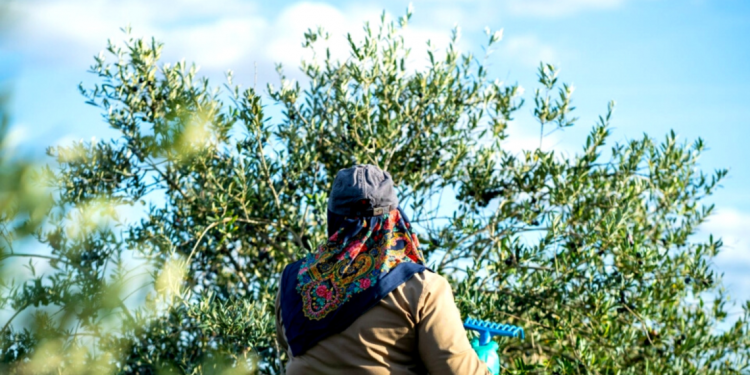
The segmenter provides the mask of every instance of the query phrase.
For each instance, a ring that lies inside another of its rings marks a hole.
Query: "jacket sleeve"
[[[431,278],[427,279],[421,296],[417,313],[418,318],[417,329],[419,354],[424,364],[431,375],[466,374],[475,374],[490,375],[489,370],[484,362],[480,360],[468,341],[458,309],[455,304],[450,284],[443,277],[433,273]]]

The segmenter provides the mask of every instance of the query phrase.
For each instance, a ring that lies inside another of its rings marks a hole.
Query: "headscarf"
[[[349,301],[352,296],[377,285],[380,276],[386,274],[397,265],[401,263],[409,263],[424,264],[424,258],[418,247],[418,239],[411,231],[411,226],[406,215],[398,208],[378,216],[360,217],[345,217],[328,211],[329,229],[330,237],[326,243],[304,258],[297,276],[298,281],[296,289],[301,294],[303,312],[306,317],[313,320],[319,320]]]
[[[287,266],[282,275],[280,295],[281,316],[286,338],[293,355],[297,357],[328,336],[343,331],[360,316],[376,305],[379,301],[416,274],[427,270],[422,253],[418,248],[418,241],[406,216],[399,207],[377,216],[346,217],[328,211],[328,241],[302,259]]]

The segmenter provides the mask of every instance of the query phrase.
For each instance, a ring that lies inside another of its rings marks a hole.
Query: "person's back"
[[[450,286],[444,278],[434,273],[427,271],[414,276],[380,301],[377,305],[366,312],[342,332],[328,337],[298,357],[291,356],[285,339],[277,302],[277,331],[279,343],[290,357],[287,367],[287,374],[399,374],[482,374],[489,373],[485,364],[479,360],[466,339],[459,314],[455,306]]]
[[[448,281],[424,267],[413,236],[405,228],[406,236],[397,234],[399,225],[409,229],[408,221],[398,209],[370,222],[368,235],[375,239],[366,241],[355,235],[363,233],[368,224],[360,225],[345,238],[337,226],[331,227],[332,216],[329,210],[329,235],[334,232],[326,248],[322,246],[318,254],[287,266],[282,276],[276,307],[277,341],[290,357],[285,370],[288,375],[313,374],[489,374],[489,371],[470,346]],[[332,255],[333,244],[345,241],[344,251]],[[368,278],[379,267],[388,266],[387,271]],[[361,170],[375,166],[353,167],[355,173],[371,172]],[[352,243],[359,252],[352,257]],[[380,238],[384,232],[389,238],[383,242]],[[364,176],[364,180],[372,180],[372,176]],[[389,246],[371,246],[375,243]],[[348,262],[344,254],[350,254]],[[334,184],[333,200],[337,183]]]

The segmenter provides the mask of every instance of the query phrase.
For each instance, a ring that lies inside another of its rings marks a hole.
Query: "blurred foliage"
[[[349,37],[351,56],[340,62],[318,47],[327,34],[321,29],[306,32],[304,45],[317,53],[302,65],[303,83],[288,80],[279,66],[281,87],[268,86],[264,93],[235,86],[230,72],[226,85],[216,87],[197,75],[194,65],[160,63],[161,43],[128,37],[123,45],[110,43],[91,68],[99,83],[79,90],[89,103],[101,109],[104,121],[121,134],[115,139],[75,143],[48,149],[55,163],[42,174],[54,193],[53,206],[30,204],[24,169],[9,168],[2,157],[2,234],[25,227],[48,252],[31,255],[25,271],[2,284],[2,308],[13,313],[0,332],[0,371],[17,374],[68,373],[189,374],[280,373],[285,357],[274,344],[273,303],[279,271],[324,240],[327,191],[336,171],[356,163],[373,163],[389,171],[399,186],[403,206],[412,214],[431,267],[451,280],[462,315],[522,325],[528,334],[525,341],[499,339],[506,373],[600,374],[687,373],[725,374],[749,371],[748,305],[741,316],[728,316],[728,299],[710,263],[722,246],[721,240],[696,241],[692,235],[713,209],[701,202],[714,192],[726,171],[707,174],[696,167],[704,142],[681,143],[672,132],[659,141],[648,136],[605,147],[610,138],[612,104],[591,130],[579,154],[567,156],[542,148],[546,132],[573,126],[571,88],[558,82],[556,67],[542,63],[532,111],[540,126],[540,147],[515,154],[502,147],[511,142],[505,127],[523,103],[519,86],[490,80],[482,58],[457,52],[458,29],[446,51],[430,49],[427,69],[410,69],[401,31],[412,14],[366,29],[362,41]],[[2,243],[4,268],[10,267],[12,249],[13,237]],[[41,206],[41,225],[26,225],[22,213],[36,220]],[[488,32],[489,52],[503,34]]]

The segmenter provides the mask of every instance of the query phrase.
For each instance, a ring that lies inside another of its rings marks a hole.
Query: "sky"
[[[507,147],[518,150],[538,145],[538,127],[532,122],[530,104],[536,83],[536,70],[540,60],[560,67],[560,80],[573,84],[578,124],[545,140],[545,147],[572,154],[582,146],[586,134],[611,99],[616,101],[613,141],[624,141],[647,134],[661,140],[672,128],[686,143],[702,137],[709,146],[699,164],[704,171],[729,168],[729,176],[709,203],[716,204],[716,212],[695,236],[700,239],[710,233],[723,238],[726,246],[714,263],[732,294],[741,299],[750,299],[750,188],[750,146],[750,107],[747,103],[747,88],[750,84],[750,0],[413,0],[414,16],[404,35],[409,46],[413,48],[416,63],[425,62],[425,43],[429,38],[437,47],[446,45],[454,24],[462,27],[461,49],[481,55],[487,39],[483,29],[504,30],[503,39],[487,60],[492,77],[525,87],[527,103],[511,126]],[[409,1],[328,1],[316,2],[219,0],[208,1],[188,0],[159,1],[143,0],[15,0],[5,8],[6,16],[0,19],[0,82],[13,89],[11,133],[19,153],[44,160],[44,148],[80,139],[113,137],[115,132],[107,128],[96,108],[86,105],[76,89],[79,83],[90,86],[95,78],[86,71],[109,37],[116,42],[125,38],[120,28],[129,24],[136,36],[154,36],[165,43],[164,61],[192,60],[201,67],[200,73],[219,83],[227,69],[235,71],[235,82],[248,86],[279,82],[272,66],[280,61],[291,78],[301,77],[297,67],[303,55],[301,37],[307,29],[321,25],[333,36],[332,48],[337,56],[345,54],[344,34],[360,35],[363,21],[377,19],[383,10],[389,17],[403,16]]]

